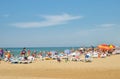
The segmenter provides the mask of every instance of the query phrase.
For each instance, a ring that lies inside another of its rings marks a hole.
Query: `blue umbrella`
[[[70,54],[72,52],[68,49],[67,49],[63,51],[65,52],[63,53],[67,54]]]
[[[49,51],[53,54],[51,55],[54,55],[58,52],[54,51]]]

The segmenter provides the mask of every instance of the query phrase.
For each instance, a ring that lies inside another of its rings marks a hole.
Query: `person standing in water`
[[[21,50],[21,56],[24,56],[25,58],[27,51],[26,53],[26,48],[23,48],[22,52]]]
[[[30,49],[28,49],[27,54],[27,56],[30,56],[31,52]]]

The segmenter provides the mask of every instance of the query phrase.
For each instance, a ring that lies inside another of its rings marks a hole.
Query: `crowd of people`
[[[0,49],[0,60],[5,60],[3,61],[14,63],[18,63],[19,60],[22,64],[22,61],[31,62],[35,61],[36,59],[43,60],[41,61],[46,60],[57,60],[58,62],[62,62],[60,61],[65,60],[65,62],[70,61],[87,61],[85,62],[89,61],[92,62],[92,58],[106,58],[108,56],[115,54],[119,54],[120,52],[120,48],[113,48],[109,50],[101,49],[97,47],[93,48],[95,47],[90,47],[92,48],[80,48],[76,50],[72,49],[71,50],[69,49],[64,50],[66,51],[60,52],[54,51],[50,51],[46,53],[46,56],[43,56],[43,52],[39,52],[39,54],[35,49],[32,53],[30,49],[23,48],[20,52],[20,56],[19,57],[15,57],[13,54],[12,55],[10,51],[6,49],[7,50],[5,50],[1,48]],[[84,56],[84,59],[80,57],[83,56]]]

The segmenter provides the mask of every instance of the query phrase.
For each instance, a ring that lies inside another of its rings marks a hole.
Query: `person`
[[[36,58],[37,56],[37,51],[35,49],[32,54],[32,56]]]
[[[100,53],[96,50],[98,49],[94,49],[93,53],[92,54],[93,59],[94,58],[98,58],[98,53]]]
[[[50,52],[47,53],[49,58],[51,58],[52,53]]]
[[[85,54],[85,61],[87,62],[91,62],[92,61],[91,57],[91,53],[90,50],[87,50]]]
[[[12,58],[11,57],[11,54],[9,50],[7,54],[8,55],[8,59]]]
[[[11,52],[10,51],[6,51],[4,61],[9,62],[10,62],[11,54]]]
[[[41,58],[39,59],[43,61],[43,58],[41,50],[39,54],[38,55],[38,57]]]
[[[2,59],[4,54],[4,51],[1,47],[0,49],[0,59]]]
[[[0,59],[2,56],[2,49],[0,47]]]
[[[27,54],[26,49],[27,48],[23,48],[23,50],[21,52],[21,56],[26,56],[26,52]]]
[[[3,51],[2,53],[2,48],[0,48],[0,64],[2,59],[2,55]]]
[[[91,45],[91,50],[94,51],[94,49],[95,49],[93,45]]]
[[[1,63],[1,57],[0,59],[0,65]]]
[[[30,56],[31,51],[29,50],[31,49],[28,49],[27,54],[27,56]]]
[[[57,61],[60,62],[61,62],[61,60],[59,56],[57,56]]]

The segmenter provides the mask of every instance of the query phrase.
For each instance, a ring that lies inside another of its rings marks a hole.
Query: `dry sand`
[[[34,62],[30,64],[12,64],[5,62],[2,61],[0,65],[0,79],[120,79],[120,55],[115,55],[105,58],[99,58],[92,60],[94,61],[90,63],[80,62],[67,62],[67,63],[63,61],[60,63],[56,61],[52,60],[38,61],[40,62]]]

